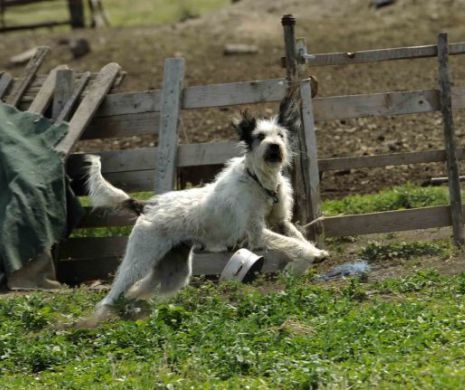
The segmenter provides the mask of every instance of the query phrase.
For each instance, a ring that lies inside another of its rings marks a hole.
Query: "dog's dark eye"
[[[284,138],[284,134],[282,133],[278,133],[278,135],[280,138]]]
[[[256,137],[257,139],[257,140],[261,141],[265,138],[265,134],[263,133],[258,133]]]

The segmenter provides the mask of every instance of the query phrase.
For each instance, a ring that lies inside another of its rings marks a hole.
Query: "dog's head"
[[[281,102],[279,114],[275,117],[270,119],[256,119],[246,111],[242,113],[241,117],[233,121],[233,125],[237,132],[241,140],[246,146],[246,153],[254,160],[255,164],[259,164],[264,168],[282,168],[290,163],[291,148],[289,141],[289,134],[295,132],[300,123],[300,112],[298,109],[298,105],[291,92]]]
[[[246,145],[246,153],[255,160],[255,163],[271,167],[280,167],[289,163],[288,158],[289,153],[288,146],[288,134],[287,129],[278,123],[277,118],[269,119],[256,119],[250,115],[246,110],[242,115],[240,119],[234,121],[233,124],[237,131],[241,140]]]

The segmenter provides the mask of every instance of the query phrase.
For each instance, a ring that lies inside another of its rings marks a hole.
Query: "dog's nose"
[[[280,145],[278,144],[273,143],[269,145],[269,150],[272,152],[279,152],[280,150]]]

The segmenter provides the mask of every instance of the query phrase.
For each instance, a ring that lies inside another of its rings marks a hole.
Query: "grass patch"
[[[381,244],[377,242],[371,242],[360,252],[359,256],[363,259],[370,261],[388,260],[397,259],[409,259],[422,256],[441,256],[443,257],[449,255],[452,249],[450,241],[443,240],[445,241],[437,241],[433,242],[427,241],[399,242],[385,244]]]
[[[341,199],[324,201],[322,205],[323,213],[328,216],[342,214],[358,214],[415,208],[420,207],[446,205],[449,201],[448,191],[447,187],[418,187],[411,184],[397,187],[374,194],[360,195],[351,195]]]
[[[465,315],[463,311],[465,276],[441,276],[434,272],[428,271],[406,278],[387,281],[368,287],[355,281],[348,281],[339,286],[313,285],[308,278],[281,278],[277,284],[246,286],[232,283],[217,285],[206,282],[198,288],[189,287],[168,303],[150,304],[151,314],[147,319],[132,322],[118,321],[93,330],[57,329],[56,322],[73,320],[87,311],[102,297],[102,293],[79,289],[57,294],[34,293],[0,298],[0,372],[2,389],[64,389],[100,388],[117,389],[140,388],[210,389],[217,388],[298,389],[321,388],[460,388],[465,379],[464,352]]]
[[[141,1],[121,0],[107,0],[103,3],[110,20],[111,25],[116,27],[143,26],[167,24],[194,18],[214,10],[230,4],[229,0],[174,0],[170,1],[162,0]],[[43,2],[19,7],[8,8],[5,14],[6,25],[14,25],[30,23],[35,23],[39,21],[62,20],[60,21],[68,20],[69,16],[67,6],[64,1],[59,4]],[[90,20],[88,7],[86,7],[87,22]]]

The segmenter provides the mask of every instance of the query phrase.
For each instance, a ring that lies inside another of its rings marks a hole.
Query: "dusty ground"
[[[306,37],[310,51],[317,52],[345,51],[435,43],[437,32],[447,31],[451,42],[465,40],[465,0],[436,1],[400,0],[392,6],[378,10],[370,9],[368,0],[326,1],[241,0],[243,1],[197,19],[162,27],[89,30],[76,33],[91,40],[93,53],[74,61],[66,49],[58,44],[59,39],[73,34],[65,30],[52,32],[42,31],[3,35],[0,39],[0,67],[6,67],[9,54],[18,53],[35,45],[44,44],[54,47],[54,52],[47,64],[47,68],[66,62],[76,69],[96,69],[110,61],[117,61],[129,73],[122,88],[126,90],[139,90],[159,88],[161,84],[163,61],[167,56],[184,56],[187,63],[186,84],[191,85],[282,77],[284,73],[279,64],[283,51],[280,18],[284,13],[292,13],[298,18],[297,35]],[[422,115],[391,118],[367,118],[318,124],[319,154],[324,157],[421,150],[441,147],[442,137],[441,120],[438,114]],[[375,64],[313,68],[308,71],[320,79],[319,95],[324,96],[370,92],[432,88],[436,86],[436,59]],[[408,166],[385,169],[358,170],[349,175],[328,172],[322,180],[324,196],[339,196],[355,192],[369,192],[409,180],[418,183],[443,171],[440,163],[414,167]],[[182,142],[208,142],[235,137],[228,124],[234,110],[211,109],[184,113]],[[224,43],[254,43],[260,47],[260,55],[224,57],[223,52]],[[96,145],[98,149],[143,146],[157,142],[149,136]],[[465,79],[465,56],[452,58],[454,83],[459,84]],[[463,113],[457,113],[456,120],[458,138],[461,142],[465,136]],[[269,113],[272,107],[257,107],[263,113]],[[90,145],[86,144],[81,147],[87,150]],[[11,69],[16,74],[21,69]]]

